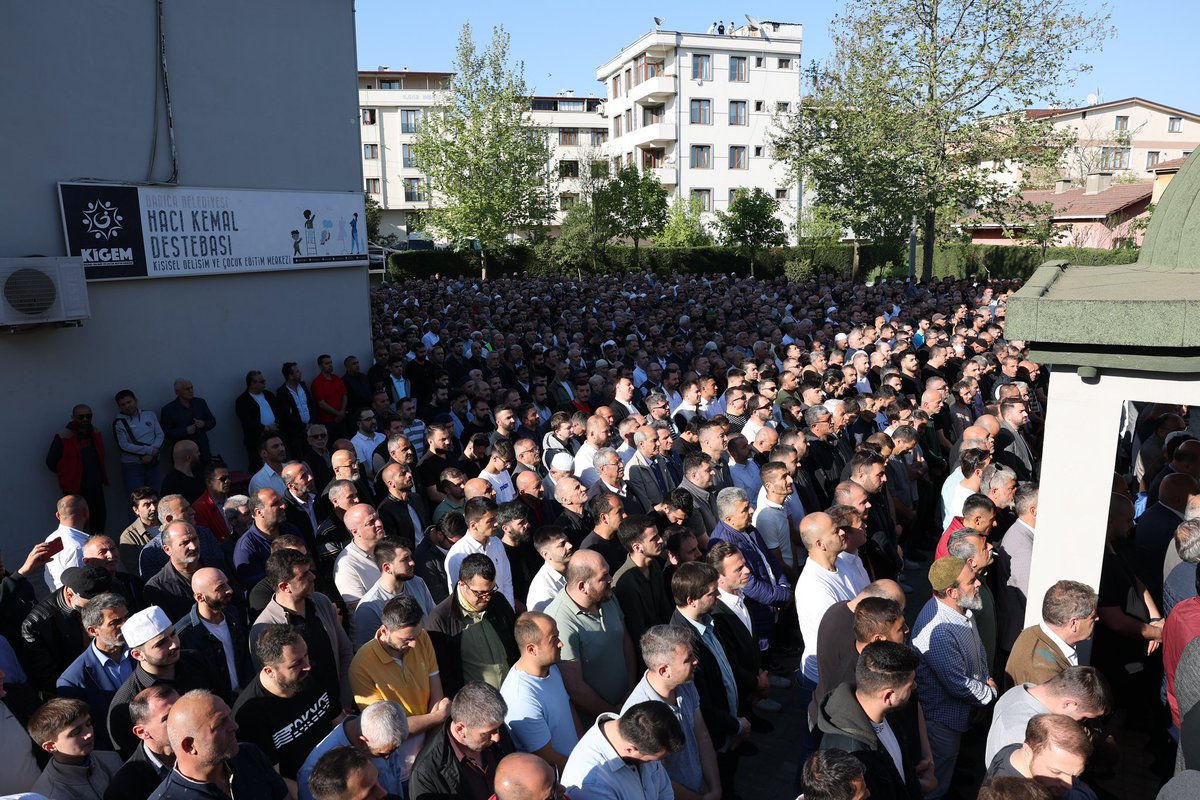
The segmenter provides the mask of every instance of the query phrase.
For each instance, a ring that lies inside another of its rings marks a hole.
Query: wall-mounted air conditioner
[[[75,323],[90,318],[90,307],[84,269],[81,259],[77,257],[28,257],[24,258],[0,258],[0,329],[58,323]]]

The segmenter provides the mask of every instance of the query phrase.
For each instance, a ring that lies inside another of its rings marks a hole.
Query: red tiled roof
[[[1156,173],[1175,172],[1184,165],[1188,158],[1186,157],[1160,162],[1149,169]]]
[[[1040,119],[1082,112],[1090,112],[1123,105],[1130,103],[1136,103],[1151,107],[1168,113],[1177,114],[1194,119],[1200,119],[1200,115],[1180,109],[1134,96],[1118,100],[1099,103],[1095,105],[1072,108],[1042,109],[1026,109],[1024,113],[1028,119]]]
[[[1143,181],[1134,183],[1115,184],[1100,193],[1085,195],[1083,188],[1077,188],[1058,193],[1053,190],[1029,190],[1022,193],[1022,199],[1028,203],[1037,204],[1050,203],[1054,207],[1056,220],[1077,219],[1103,219],[1142,200],[1151,197],[1153,182]]]

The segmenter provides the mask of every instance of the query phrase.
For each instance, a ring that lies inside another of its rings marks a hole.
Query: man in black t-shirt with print
[[[327,689],[311,681],[307,644],[298,628],[280,624],[267,626],[256,641],[256,654],[263,667],[247,688],[243,690],[233,708],[234,717],[239,727],[239,739],[256,744],[288,782],[290,790],[295,797],[297,773],[309,754],[342,718],[337,703]]]

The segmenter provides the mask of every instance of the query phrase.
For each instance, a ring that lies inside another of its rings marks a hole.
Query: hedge
[[[1137,260],[1138,249],[1103,250],[1084,248],[1049,248],[1043,258],[1039,248],[1015,246],[951,244],[936,248],[934,260],[934,277],[1028,277],[1043,261],[1060,259],[1079,265],[1129,264]],[[641,268],[635,268],[633,247],[616,245],[603,248],[594,271],[590,265],[581,265],[580,271],[591,274],[623,275],[644,272],[666,275],[676,272],[703,275],[723,273],[749,274],[749,258],[728,247],[671,248],[641,247],[638,252]],[[850,276],[855,247],[845,243],[803,242],[796,246],[766,249],[756,254],[756,276],[763,277],[786,275],[795,279],[824,271]],[[473,277],[479,274],[478,254],[469,251],[423,250],[394,252],[389,259],[389,271],[391,280],[430,278],[435,275],[446,277]],[[548,262],[536,246],[517,245],[501,255],[489,257],[489,273],[493,276],[521,274],[548,276],[560,274],[577,275],[577,269],[563,270]],[[859,277],[866,280],[907,276],[907,255],[903,247],[867,244],[859,246]],[[922,248],[918,247],[917,264],[920,271]]]

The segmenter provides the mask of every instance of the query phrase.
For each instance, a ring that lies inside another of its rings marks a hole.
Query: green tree
[[[1018,212],[1018,219],[1012,224],[1003,228],[1004,236],[1021,241],[1024,246],[1039,248],[1042,260],[1046,259],[1047,248],[1060,245],[1069,233],[1070,226],[1054,222],[1055,206],[1051,203],[1023,204]]]
[[[382,219],[382,206],[368,193],[364,193],[365,225],[367,241],[371,243],[378,243],[380,234],[380,227]]]
[[[598,271],[598,259],[611,237],[601,233],[596,224],[594,209],[590,203],[582,201],[569,207],[561,224],[559,234],[548,250],[548,256],[553,266],[560,271],[575,270],[578,277],[582,281],[582,265],[590,265],[593,273]]]
[[[527,234],[546,225],[554,214],[557,180],[550,168],[550,147],[546,133],[533,125],[530,113],[530,96],[523,77],[523,64],[509,65],[509,35],[500,27],[493,28],[492,41],[482,53],[475,48],[469,23],[461,31],[450,89],[441,95],[421,121],[413,147],[415,156],[428,178],[433,201],[423,220],[428,228],[462,246],[478,247],[482,277],[486,279],[489,256],[506,251],[516,234]]]
[[[713,244],[713,238],[702,218],[703,209],[698,199],[692,198],[687,200],[677,197],[670,206],[665,226],[653,240],[656,246],[667,248],[688,248],[709,246]]]
[[[717,226],[723,244],[734,247],[749,258],[751,277],[755,274],[756,253],[762,248],[782,246],[787,241],[782,222],[776,214],[778,203],[760,187],[749,191],[743,188],[736,191],[728,212],[717,212]]]
[[[640,266],[640,240],[653,238],[659,234],[667,223],[667,206],[666,193],[658,179],[652,172],[640,172],[636,167],[630,165],[621,169],[593,199],[600,217],[606,219],[605,229],[633,239],[635,269]]]
[[[812,70],[813,92],[794,112],[783,119],[774,140],[776,154],[822,203],[840,212],[844,222],[859,238],[901,238],[916,215],[924,245],[922,278],[931,278],[936,238],[957,226],[968,212],[988,209],[1006,199],[1012,189],[998,178],[997,171],[1016,162],[1028,169],[1057,164],[1066,147],[1067,135],[1056,135],[1047,121],[1028,118],[1023,109],[1062,102],[1057,92],[1090,67],[1078,61],[1081,54],[1097,49],[1111,32],[1105,8],[1098,13],[1082,0],[849,0],[844,13],[833,21],[834,57]]]

